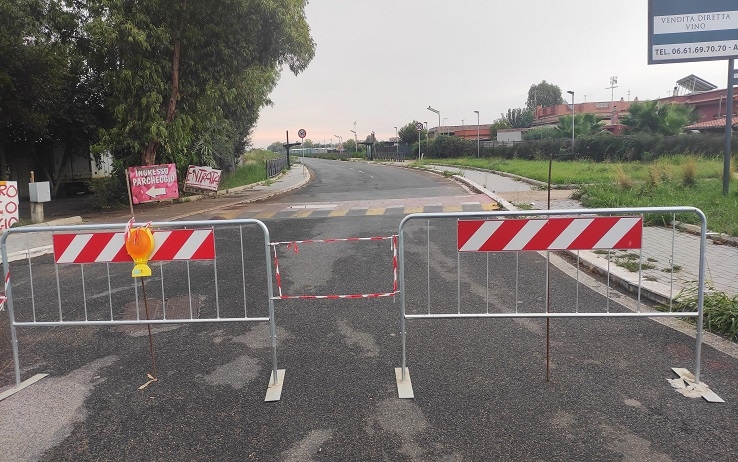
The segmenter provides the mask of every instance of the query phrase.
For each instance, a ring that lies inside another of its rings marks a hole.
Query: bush
[[[424,151],[424,157],[437,158],[455,158],[476,156],[477,149],[476,146],[476,141],[465,140],[459,137],[453,136],[441,135],[434,139]],[[413,146],[413,152],[418,153],[418,145],[416,141]]]
[[[650,134],[640,134],[615,137],[608,133],[577,138],[572,152],[569,138],[559,139],[550,138],[526,141],[510,146],[502,146],[485,149],[484,156],[491,157],[534,159],[546,159],[551,156],[556,159],[567,160],[589,159],[600,162],[605,161],[615,162],[622,161],[651,161],[666,156],[685,154],[697,156],[711,155],[724,152],[724,136],[708,134],[686,134],[668,137]],[[733,152],[738,154],[738,135],[732,140]]]
[[[551,138],[563,138],[563,134],[561,130],[554,126],[543,126],[533,128],[523,134],[523,140],[527,141],[536,140],[546,139]]]
[[[97,178],[90,181],[90,188],[91,194],[90,198],[93,208],[104,209],[118,208],[128,204],[128,192],[125,180],[125,169],[120,168],[116,168],[109,177]]]

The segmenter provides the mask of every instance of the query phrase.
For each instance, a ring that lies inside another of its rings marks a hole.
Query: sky
[[[354,128],[361,142],[374,130],[378,141],[395,137],[395,129],[416,120],[427,123],[430,128],[439,126],[438,115],[428,110],[428,105],[440,111],[442,125],[476,125],[478,109],[481,124],[491,123],[509,108],[524,107],[530,86],[544,80],[560,87],[567,102],[572,100],[567,90],[574,91],[575,102],[610,101],[612,90],[616,99],[643,100],[669,96],[678,79],[693,74],[724,89],[727,85],[728,60],[648,65],[648,0],[562,0],[558,1],[536,0],[393,0],[311,0],[305,10],[317,53],[307,69],[296,77],[286,68],[270,97],[274,105],[262,109],[252,137],[253,147],[264,148],[276,141],[284,144],[288,130],[291,142],[298,141],[298,129],[306,129],[308,139],[321,144],[354,138]],[[617,76],[617,89],[609,89],[611,76]]]

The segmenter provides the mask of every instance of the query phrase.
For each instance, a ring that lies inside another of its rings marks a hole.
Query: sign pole
[[[134,218],[133,204],[130,180],[128,170],[126,169],[125,173],[126,183],[129,201],[129,205],[131,213],[131,218]]]
[[[730,165],[731,155],[732,127],[734,98],[735,71],[734,58],[730,58],[728,61],[728,81],[727,90],[726,113],[725,140],[724,160],[723,179],[723,195],[728,197],[731,177]]]
[[[289,137],[289,131],[286,131],[287,147],[286,146],[287,156],[287,165],[288,171],[291,167],[290,166],[290,149],[289,144],[290,146]]]

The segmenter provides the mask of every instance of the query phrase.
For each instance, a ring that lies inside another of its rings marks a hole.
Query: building
[[[659,103],[678,103],[693,106],[698,117],[697,123],[709,122],[721,119],[725,125],[727,98],[727,88],[725,89],[717,89],[703,92],[672,96],[659,99]],[[738,86],[734,90],[733,116],[738,115]]]
[[[724,116],[715,119],[702,122],[698,122],[689,126],[685,127],[685,130],[694,130],[698,131],[702,133],[724,133],[726,125],[726,117]],[[735,131],[738,127],[738,117],[734,116],[732,119],[732,129]]]
[[[467,124],[469,125],[446,126],[440,126],[440,135],[457,136],[467,140],[477,140],[478,132],[480,140],[491,140],[490,132],[491,124],[480,124],[478,127],[477,124]],[[433,127],[428,130],[429,139],[435,139],[439,134],[439,127]],[[479,126],[479,133],[477,130]]]
[[[611,124],[612,118],[627,112],[632,102],[621,99],[619,101],[574,103],[574,114],[595,113],[601,120]],[[532,126],[557,125],[560,116],[572,116],[572,105],[565,103],[556,106],[544,107],[539,106],[535,112]]]
[[[523,140],[522,135],[527,131],[531,129],[527,128],[513,128],[511,129],[498,129],[497,134],[497,142],[501,145],[510,145]]]

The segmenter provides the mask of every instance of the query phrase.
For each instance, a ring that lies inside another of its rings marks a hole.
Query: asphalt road
[[[555,319],[550,322],[551,374],[546,382],[546,321],[533,319],[408,320],[408,362],[416,398],[398,400],[393,370],[400,365],[399,304],[391,298],[356,300],[277,300],[278,367],[287,369],[281,401],[263,403],[271,365],[266,324],[212,324],[157,328],[154,337],[160,381],[138,391],[149,369],[148,342],[141,329],[94,327],[18,329],[24,378],[42,371],[51,376],[0,403],[0,453],[3,460],[268,460],[280,461],[346,460],[605,460],[738,460],[737,360],[706,346],[703,350],[703,378],[727,403],[713,404],[676,393],[665,380],[674,377],[670,367],[694,368],[694,338],[649,319]],[[402,203],[434,210],[454,201],[462,205],[479,198],[440,176],[382,166],[307,159],[316,178],[303,189],[265,203],[204,213],[191,219],[235,218],[264,212],[272,241],[387,236],[397,233]],[[493,254],[489,258],[467,255],[458,269],[453,219],[408,228],[406,256],[407,312],[506,311],[518,301],[521,309],[540,309],[545,298],[545,259],[537,254]],[[299,245],[299,252],[280,248],[283,291],[292,294],[341,294],[383,292],[392,288],[392,254],[387,240],[366,242]],[[234,256],[239,234],[229,227],[216,236],[219,264],[219,308],[225,312],[244,305],[238,288],[242,270]],[[34,259],[34,296],[41,301],[56,299],[55,271],[50,256]],[[570,310],[576,291],[576,281],[551,265],[551,309]],[[203,317],[215,311],[212,278],[207,270],[193,264],[190,275]],[[64,274],[61,283],[67,316],[78,317],[83,313],[77,274]],[[578,300],[582,307],[605,307],[604,285],[582,273]],[[96,300],[107,298],[107,278],[91,269],[85,275],[87,297]],[[250,267],[246,280],[260,280],[264,248],[251,244],[243,250]],[[187,273],[181,268],[163,278],[171,298],[183,295]],[[246,305],[256,316],[265,310],[263,283],[249,286]],[[132,301],[122,282],[112,288],[116,311]],[[634,302],[613,290],[610,311],[621,311]],[[56,306],[39,304],[39,316],[54,316]],[[2,357],[2,381],[9,382],[9,360]],[[30,284],[17,281],[18,293],[30,298]],[[121,282],[129,268],[114,268],[112,279]],[[155,275],[148,285],[157,293],[161,279]],[[308,213],[296,218],[292,211],[302,208]],[[258,242],[258,235],[246,235],[246,242]]]

